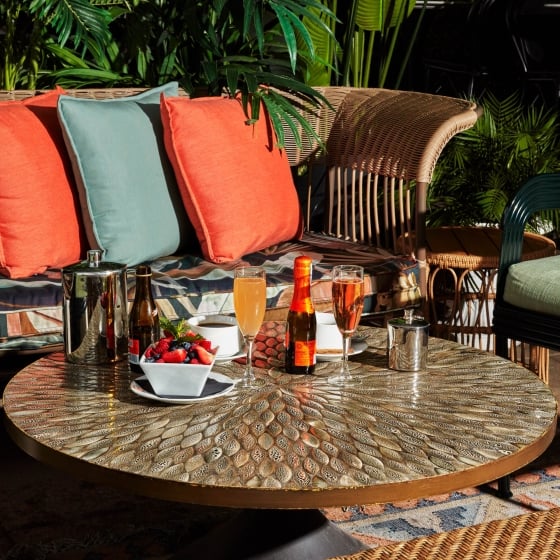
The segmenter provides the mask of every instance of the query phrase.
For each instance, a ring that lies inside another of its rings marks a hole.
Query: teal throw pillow
[[[173,82],[129,97],[98,100],[62,96],[58,106],[58,114],[67,148],[69,152],[77,185],[86,234],[90,246],[104,251],[103,259],[132,266],[145,261],[172,254],[187,243],[191,229],[177,186],[173,171],[165,151],[160,113],[160,95],[178,96],[178,84]]]

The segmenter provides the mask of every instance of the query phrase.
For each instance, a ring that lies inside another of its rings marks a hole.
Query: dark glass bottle
[[[285,369],[288,374],[313,374],[316,362],[316,317],[311,295],[311,278],[312,258],[305,256],[300,256],[295,258],[294,267],[294,292],[287,319],[285,339]]]
[[[129,325],[128,356],[130,369],[134,371],[141,372],[139,364],[140,358],[148,346],[158,340],[160,336],[159,315],[158,310],[153,297],[151,283],[152,274],[150,266],[145,265],[141,265],[136,268],[136,289],[133,304],[129,316]]]

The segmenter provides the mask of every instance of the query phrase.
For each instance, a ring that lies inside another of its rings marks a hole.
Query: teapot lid
[[[102,261],[102,251],[97,249],[92,249],[87,251],[87,256],[86,260],[63,268],[63,274],[73,273],[88,274],[110,274],[116,272],[120,272],[126,270],[126,265],[124,264],[107,261]]]
[[[429,324],[422,316],[414,314],[414,309],[410,308],[404,309],[404,317],[397,318],[389,320],[388,323],[393,327],[409,329],[418,328],[424,328],[429,326]]]

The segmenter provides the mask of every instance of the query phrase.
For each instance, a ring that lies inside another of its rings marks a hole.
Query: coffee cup
[[[316,343],[317,353],[324,354],[335,352],[342,353],[343,343],[343,338],[338,328],[333,313],[316,312]]]
[[[188,319],[188,323],[191,329],[196,333],[211,341],[213,347],[218,347],[217,358],[229,357],[240,352],[240,332],[235,317],[224,315],[212,314],[214,315],[204,315],[192,317]]]

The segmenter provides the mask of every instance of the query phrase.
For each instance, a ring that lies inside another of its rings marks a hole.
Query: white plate
[[[183,397],[174,396],[172,397],[159,396],[154,393],[148,381],[146,376],[142,376],[131,382],[130,388],[136,395],[160,402],[174,404],[185,404],[207,400],[222,396],[230,392],[235,387],[235,381],[228,376],[213,372],[211,372],[208,377],[209,380],[213,380],[226,385],[221,391],[206,396],[194,397],[187,396]]]
[[[349,353],[349,358],[358,354],[362,353],[368,346],[366,341],[358,339],[353,339],[351,345],[351,349],[353,352]],[[336,361],[341,360],[343,356],[342,352],[338,353],[334,353],[323,354],[319,353],[315,354],[318,361]]]
[[[215,363],[222,363],[230,361],[236,359],[241,358],[246,356],[246,351],[242,349],[243,350],[241,350],[235,354],[227,356],[222,356],[218,355],[216,356]]]

